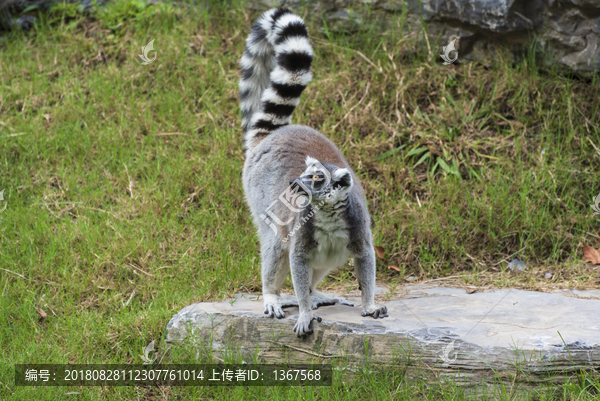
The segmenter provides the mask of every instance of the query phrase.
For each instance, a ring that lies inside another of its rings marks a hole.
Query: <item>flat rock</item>
[[[390,316],[384,319],[362,318],[358,292],[352,293],[348,298],[358,307],[328,306],[319,308],[315,313],[323,319],[322,323],[313,322],[314,333],[303,338],[295,336],[292,329],[298,316],[298,307],[286,308],[286,318],[279,320],[264,316],[262,297],[240,293],[232,300],[215,303],[199,303],[188,306],[175,315],[167,325],[167,342],[178,343],[190,335],[216,352],[233,346],[245,358],[259,357],[260,362],[277,363],[286,361],[312,362],[342,358],[351,365],[363,364],[367,361],[380,366],[400,366],[422,373],[424,366],[429,374],[454,378],[460,384],[471,385],[495,378],[508,383],[516,379],[530,385],[540,382],[560,382],[565,374],[584,368],[600,368],[600,291],[561,291],[547,293],[508,289],[469,293],[465,289],[419,285],[402,287],[400,294],[391,294],[379,287],[378,301],[388,306]]]

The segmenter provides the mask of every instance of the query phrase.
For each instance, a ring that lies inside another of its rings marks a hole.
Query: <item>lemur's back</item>
[[[244,166],[243,177],[243,186],[252,214],[257,225],[266,229],[260,217],[279,196],[286,192],[290,182],[300,176],[306,167],[305,163],[307,156],[313,157],[323,163],[327,163],[348,169],[352,175],[355,184],[352,189],[351,196],[360,198],[364,203],[364,196],[362,188],[358,179],[336,146],[320,132],[306,126],[288,125],[276,130],[261,141],[248,156]],[[278,226],[279,234],[283,239],[289,230],[286,226]],[[290,213],[287,209],[280,210],[282,204],[276,204],[276,210],[279,215],[286,215]],[[368,216],[366,209],[363,215]]]
[[[247,196],[252,193],[252,181],[264,184],[268,181],[275,194],[279,195],[284,192],[290,181],[298,177],[306,167],[305,162],[307,155],[323,162],[349,169],[355,181],[355,191],[358,196],[364,198],[363,190],[358,179],[341,153],[332,141],[319,132],[309,127],[296,125],[287,125],[276,130],[266,137],[248,154],[244,169],[244,185],[248,182],[249,188],[245,188]],[[261,207],[266,206],[261,203]]]

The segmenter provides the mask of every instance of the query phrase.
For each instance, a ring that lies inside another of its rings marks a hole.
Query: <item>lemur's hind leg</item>
[[[320,306],[335,305],[344,305],[352,307],[355,306],[351,302],[342,297],[335,296],[320,292],[316,290],[316,287],[331,270],[330,269],[314,270],[314,268],[312,272],[311,283],[311,294],[310,298],[311,302],[311,306],[313,310],[319,308]]]
[[[285,314],[282,309],[284,306],[290,306],[288,301],[282,300],[280,294],[281,287],[290,269],[288,254],[277,243],[269,244],[268,241],[264,241],[261,247],[261,257],[262,265],[261,270],[263,289],[264,308],[264,313],[271,317],[284,318]]]

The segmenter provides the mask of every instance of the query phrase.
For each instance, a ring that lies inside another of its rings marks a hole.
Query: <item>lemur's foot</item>
[[[383,318],[388,317],[388,310],[386,306],[378,306],[374,305],[369,307],[365,307],[362,313],[363,318],[364,317],[371,316],[376,319],[379,318]]]
[[[268,294],[264,296],[264,303],[265,307],[264,314],[267,314],[270,318],[276,317],[279,319],[285,318],[285,313],[283,312],[282,307],[281,297],[277,295],[272,294]]]
[[[288,296],[284,298],[280,298],[280,303],[282,308],[291,307],[298,307],[298,302],[296,297],[294,296]]]
[[[344,305],[352,307],[355,305],[344,298],[330,295],[316,291],[313,291],[310,297],[311,301],[311,308],[314,310],[321,306],[334,305]]]
[[[293,330],[298,337],[314,333],[313,332],[312,325],[312,320],[316,320],[321,323],[322,319],[320,317],[315,315],[311,312],[307,312],[305,313],[301,313],[295,325]]]

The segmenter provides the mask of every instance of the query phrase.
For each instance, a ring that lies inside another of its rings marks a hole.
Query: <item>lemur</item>
[[[353,306],[348,300],[316,291],[317,285],[329,272],[342,266],[352,257],[361,295],[363,311],[362,316],[387,317],[387,307],[374,304],[375,278],[375,258],[370,227],[371,223],[362,187],[355,174],[336,146],[320,132],[306,126],[290,125],[292,112],[299,103],[300,95],[312,78],[310,71],[313,55],[306,26],[301,18],[284,8],[267,10],[252,26],[241,61],[240,97],[243,116],[245,163],[243,171],[243,185],[246,199],[257,227],[261,245],[262,281],[265,312],[269,317],[285,318],[283,307],[299,306],[299,316],[293,330],[299,336],[312,334],[312,320],[322,321],[313,311],[320,306],[339,304]],[[296,297],[284,298],[279,295],[281,287],[290,269]]]

